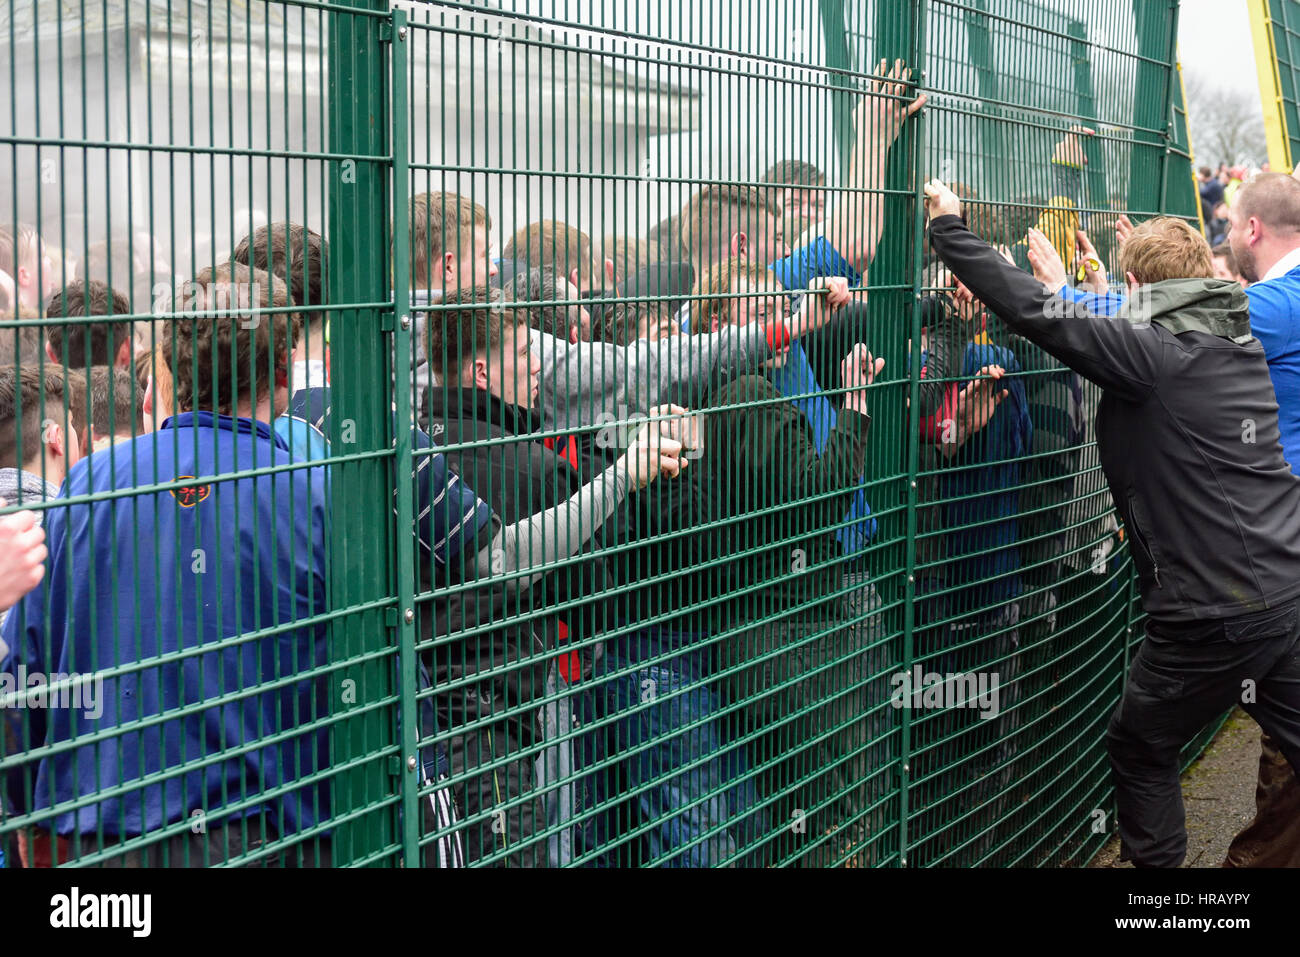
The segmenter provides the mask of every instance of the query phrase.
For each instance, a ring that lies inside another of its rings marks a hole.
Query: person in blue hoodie
[[[918,523],[930,531],[918,540],[915,654],[925,674],[987,673],[998,678],[997,714],[983,717],[974,703],[919,717],[912,728],[917,751],[912,763],[918,807],[946,821],[959,816],[961,809],[1002,789],[1014,747],[1020,659],[1022,577],[1020,498],[1033,431],[1022,367],[1016,353],[993,340],[988,329],[996,329],[980,303],[953,282],[950,297],[942,291],[926,303],[945,326],[962,329],[947,365],[954,380],[950,398],[933,418],[939,421],[938,441],[922,447],[944,453],[924,456],[919,496],[927,502]],[[975,428],[954,428],[963,416],[954,411],[956,397],[992,371],[1002,392]],[[933,862],[952,833],[926,827],[940,836],[912,848],[912,861]],[[952,279],[942,272],[930,281],[942,290]],[[935,374],[927,360],[927,379]]]
[[[317,829],[330,818],[329,769],[329,728],[313,725],[329,715],[326,632],[326,507],[323,468],[222,476],[289,465],[290,451],[268,424],[287,400],[290,352],[298,328],[295,316],[258,311],[288,303],[285,285],[262,271],[228,263],[202,272],[182,288],[184,302],[166,323],[163,345],[175,374],[171,409],[157,393],[148,398],[160,430],[117,445],[112,456],[89,456],[69,472],[64,495],[73,503],[52,512],[47,529],[51,559],[47,578],[14,607],[2,633],[11,650],[5,671],[92,675],[103,684],[97,708],[59,707],[24,712],[28,744],[42,750],[34,780],[7,781],[16,806],[34,815],[33,859],[39,862],[86,858],[116,866],[207,865],[233,860],[251,864],[328,865],[331,861],[330,832]]]

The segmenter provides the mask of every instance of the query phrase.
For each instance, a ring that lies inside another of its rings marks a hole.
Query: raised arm
[[[615,462],[566,501],[513,524],[500,528],[475,559],[477,578],[482,579],[521,572],[532,573],[512,578],[504,583],[507,593],[525,591],[543,576],[540,568],[574,555],[626,497],[631,488],[631,480],[624,466]]]
[[[838,315],[839,311],[852,300],[847,279],[835,276],[830,277],[821,276],[810,279],[809,293],[802,296],[799,310],[786,323],[790,337],[795,338],[809,334],[821,328]]]
[[[884,198],[885,174],[889,151],[901,131],[904,122],[925,105],[927,95],[923,94],[908,102],[903,99],[910,81],[910,72],[899,59],[886,77],[887,61],[882,60],[876,70],[884,79],[873,80],[870,89],[854,111],[855,141],[844,192],[830,204],[830,210],[824,222],[813,227],[798,242],[799,247],[821,234],[864,276],[873,258],[884,227]]]
[[[1048,206],[1040,215],[1034,227],[1038,232],[1046,236],[1066,264],[1074,265],[1077,251],[1077,234],[1080,224],[1078,211],[1082,205],[1083,170],[1087,161],[1081,137],[1096,135],[1094,130],[1079,125],[1070,129],[1055,148],[1051,163],[1053,184]]]
[[[547,417],[561,428],[577,428],[596,424],[601,414],[620,414],[620,409],[639,411],[660,404],[677,388],[701,389],[759,367],[778,348],[783,348],[788,334],[783,325],[765,328],[752,324],[748,326],[727,326],[714,333],[665,337],[652,343],[641,339],[624,347],[602,342],[570,342],[532,330],[532,343],[542,359],[542,399]]]
[[[703,448],[698,421],[678,406],[665,406],[650,411],[652,416],[664,418],[641,427],[625,454],[563,503],[498,530],[476,557],[476,569],[479,579],[524,572],[504,583],[508,594],[526,590],[541,578],[545,566],[575,555],[631,491],[643,488],[662,474],[674,477],[690,464],[689,451],[698,454]]]
[[[1013,329],[1092,381],[1134,401],[1145,396],[1154,385],[1163,344],[1153,326],[1137,327],[1123,315],[1113,319],[1094,317],[1075,304],[1060,299],[1030,275],[1007,262],[1002,256],[971,233],[960,219],[960,203],[955,195],[937,180],[926,185],[926,201],[931,217],[930,238],[936,252],[977,298]]]
[[[1104,275],[1104,266],[1098,271],[1089,268],[1088,273],[1094,281],[1104,285],[1100,291],[1090,291],[1069,285],[1067,280],[1068,274],[1057,250],[1046,236],[1032,227],[1026,236],[1027,256],[1034,275],[1048,290],[1063,299],[1078,304],[1094,315],[1114,316],[1126,302],[1126,296],[1109,292],[1109,284]],[[1084,231],[1080,230],[1076,233],[1080,246],[1081,256],[1096,260],[1096,252]]]

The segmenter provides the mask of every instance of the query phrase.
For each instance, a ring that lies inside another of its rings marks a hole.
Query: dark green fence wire
[[[1246,7],[1250,18],[1270,160],[1276,169],[1292,166],[1290,157],[1297,155],[1297,141],[1300,136],[1300,87],[1297,83],[1297,71],[1300,67],[1300,5],[1293,0],[1253,0]]]
[[[972,304],[954,311],[953,284],[927,251],[919,185],[933,175],[960,186],[971,227],[1024,266],[1027,228],[1048,232],[1075,283],[1076,227],[1087,231],[1113,274],[1118,216],[1197,215],[1185,114],[1176,68],[1177,3],[1136,0],[688,4],[531,0],[467,3],[2,0],[1,215],[36,293],[17,292],[0,330],[8,364],[36,372],[35,399],[19,397],[15,428],[92,431],[74,385],[54,396],[56,368],[95,372],[77,331],[96,320],[47,316],[45,299],[99,279],[126,298],[105,326],[132,330],[140,368],[126,390],[135,406],[193,379],[240,377],[318,429],[320,444],[250,460],[224,458],[212,433],[116,421],[93,432],[125,436],[72,468],[68,498],[28,501],[55,533],[74,527],[84,547],[52,552],[51,586],[17,608],[34,662],[101,679],[111,707],[50,732],[28,693],[5,689],[3,847],[91,866],[135,854],[151,865],[287,862],[336,865],[859,866],[1081,866],[1110,838],[1114,815],[1103,735],[1142,627],[1131,565],[1097,459],[1091,423],[1099,392]],[[264,227],[293,222],[329,243],[323,269],[288,255],[235,292],[271,332],[244,352],[249,315],[171,292]],[[689,409],[706,443],[681,472],[635,489],[621,464],[644,415],[670,403]],[[963,394],[986,366],[1003,366],[1008,397],[983,427],[964,421]],[[783,318],[819,324],[777,369],[754,330]],[[859,342],[886,363],[865,394],[867,434],[841,363]],[[494,515],[478,532],[433,477],[451,467]],[[528,519],[604,482],[617,502],[584,501],[570,521]],[[930,102],[882,148],[887,115],[923,91]],[[215,540],[197,540],[189,519],[225,500]],[[436,531],[464,522],[469,546],[440,548]],[[825,275],[845,276],[848,304],[832,311]],[[912,70],[905,87],[878,95],[896,59]],[[46,455],[34,468],[57,486],[67,461]],[[176,474],[175,462],[216,460],[213,474]],[[280,377],[297,314],[296,369]],[[78,496],[77,474],[113,475]]]

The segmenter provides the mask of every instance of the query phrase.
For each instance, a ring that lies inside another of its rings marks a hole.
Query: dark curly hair
[[[163,336],[167,364],[174,374],[174,400],[177,411],[210,411],[233,416],[242,401],[254,405],[271,392],[277,376],[287,375],[291,351],[298,337],[301,323],[297,316],[283,311],[264,316],[259,310],[290,305],[288,286],[272,274],[234,262],[206,268],[181,287]]]

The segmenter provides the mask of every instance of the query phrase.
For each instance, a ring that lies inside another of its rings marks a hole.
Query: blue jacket
[[[780,368],[767,372],[768,377],[782,394],[791,398],[792,403],[804,413],[813,429],[814,439],[819,453],[823,452],[837,421],[836,409],[818,382],[805,350],[796,340],[789,347],[786,361]],[[786,289],[806,289],[813,279],[824,276],[842,276],[853,286],[861,285],[862,276],[825,238],[819,236],[807,245],[768,266]],[[858,488],[845,519],[850,523],[837,530],[836,537],[848,556],[854,557],[864,550],[877,529],[864,489]]]
[[[328,678],[305,675],[329,660],[324,623],[284,631],[221,647],[220,640],[299,621],[327,610],[325,469],[318,467],[135,495],[50,510],[47,532],[51,560],[46,580],[16,606],[3,631],[13,653],[3,665],[8,672],[96,673],[210,645],[205,653],[104,677],[99,716],[78,707],[23,711],[34,743],[68,741],[113,731],[159,715],[297,676],[286,684],[65,750],[39,761],[34,794],[9,794],[19,808],[39,810],[127,784],[127,791],[54,816],[57,834],[139,835],[205,810],[208,825],[262,811],[280,834],[307,828],[329,817],[328,781],[263,799],[259,795],[329,767],[329,729],[314,729],[265,746],[256,743],[329,715]],[[290,464],[290,451],[265,423],[198,411],[171,417],[158,430],[78,462],[67,477],[66,496],[125,491],[138,485]],[[144,786],[139,780],[184,765],[190,770]],[[222,807],[253,798],[251,806],[222,815]]]
[[[949,584],[968,584],[993,579],[974,587],[973,603],[980,606],[1013,599],[1021,593],[1018,515],[1023,463],[1019,460],[1030,452],[1033,430],[1020,364],[1011,351],[998,345],[968,343],[962,362],[961,377],[971,380],[983,366],[1001,365],[1008,375],[999,383],[1009,393],[985,427],[970,437],[940,476],[944,528],[948,528],[948,555],[953,561]]]
[[[1260,341],[1266,357],[1278,406],[1278,418],[1284,455],[1293,472],[1300,474],[1300,308],[1296,305],[1300,294],[1300,266],[1277,278],[1255,283],[1245,288],[1249,302],[1251,331]]]
[[[1126,294],[1116,292],[1104,294],[1089,292],[1067,285],[1059,289],[1058,296],[1068,302],[1074,302],[1082,305],[1095,315],[1110,317],[1115,316],[1127,300]]]

